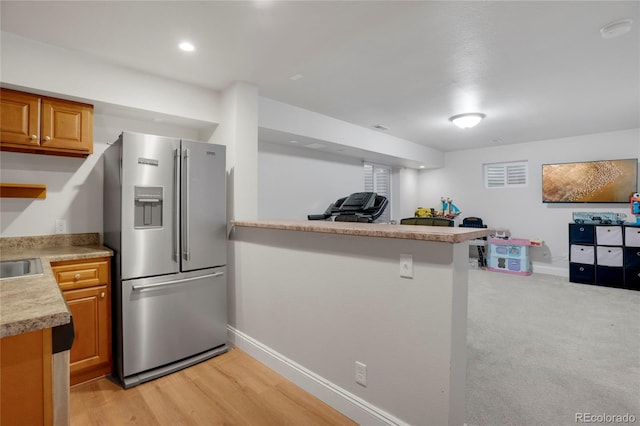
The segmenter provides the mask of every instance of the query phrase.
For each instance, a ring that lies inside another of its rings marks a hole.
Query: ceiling
[[[640,1],[408,1],[242,1],[224,2],[202,1],[126,1],[40,2],[3,0],[0,4],[1,30],[92,56],[104,61],[221,91],[237,80],[257,84],[260,95],[362,126],[384,125],[388,134],[444,151],[527,142],[640,127]],[[473,129],[458,129],[447,120],[452,115],[475,111],[486,114],[486,119]],[[599,28],[615,20],[633,19],[632,31],[617,38],[602,39]],[[190,54],[177,49],[178,42],[189,39],[197,48]]]

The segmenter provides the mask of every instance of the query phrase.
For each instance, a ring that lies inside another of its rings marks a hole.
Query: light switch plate
[[[409,278],[413,278],[413,270],[412,255],[408,254],[400,254],[400,277]]]

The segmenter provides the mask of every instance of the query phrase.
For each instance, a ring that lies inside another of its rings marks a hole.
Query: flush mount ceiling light
[[[466,114],[461,114],[450,117],[449,120],[459,128],[471,128],[477,125],[482,119],[486,117],[486,115],[481,113],[464,113]]]
[[[195,49],[194,45],[188,42],[182,42],[179,44],[179,48],[184,51],[191,52],[195,50]]]
[[[631,28],[633,21],[629,19],[624,19],[612,22],[606,25],[599,30],[603,39],[611,39],[620,36],[629,32]]]

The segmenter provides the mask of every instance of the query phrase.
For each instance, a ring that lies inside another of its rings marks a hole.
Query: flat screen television
[[[552,164],[542,164],[542,198],[544,203],[629,203],[630,196],[637,191],[638,159],[622,159],[618,160],[610,160]]]

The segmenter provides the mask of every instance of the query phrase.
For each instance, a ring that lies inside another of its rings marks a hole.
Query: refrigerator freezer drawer
[[[124,281],[122,287],[123,349],[123,373],[125,377],[182,360],[226,343],[227,339],[226,296],[226,280],[225,267],[183,274],[177,274],[169,277]]]

